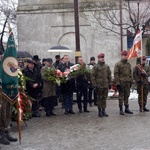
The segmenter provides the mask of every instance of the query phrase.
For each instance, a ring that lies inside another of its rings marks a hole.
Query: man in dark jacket
[[[33,62],[34,60],[35,66],[35,67],[40,74],[42,66],[42,65],[40,61],[41,60],[38,55],[34,55],[32,58]]]
[[[60,55],[56,55],[55,58],[56,60],[53,64],[53,66],[57,69],[59,68],[57,67],[61,64],[61,60]]]
[[[58,102],[62,102],[62,108],[64,108],[63,103],[63,98],[62,98],[60,86],[57,85],[56,87],[56,91],[57,99],[60,101]],[[54,61],[53,65],[57,70],[58,68],[58,67],[61,63],[61,59],[60,55],[55,55],[55,63]]]
[[[64,102],[65,114],[72,113],[70,114],[74,114],[73,109],[73,93],[75,86],[75,81],[72,77],[72,79],[67,80],[67,82],[62,84],[61,87],[61,94],[62,92]],[[68,55],[64,55],[63,59],[64,61],[64,63],[60,64],[58,67],[58,68],[61,72],[65,72],[69,71],[70,67],[74,65],[73,63],[70,63],[70,60]]]
[[[86,112],[88,113],[89,111],[87,109],[87,102],[88,86],[88,79],[86,74],[82,74],[84,75],[78,75],[76,79],[76,82],[77,86],[76,84],[77,92],[77,100],[79,111],[79,113],[82,113],[83,112],[82,109],[82,103],[81,98],[83,94],[83,104],[84,112]],[[86,67],[86,64],[84,62],[82,57],[79,57],[78,60],[78,64],[82,65],[81,66],[81,69]]]
[[[38,102],[37,101],[38,95],[41,94],[42,86],[41,80],[41,76],[38,71],[35,67],[35,62],[34,64],[33,60],[27,60],[27,64],[28,63],[26,68],[23,71],[24,75],[30,79],[26,81],[26,88],[27,92],[29,95],[30,96],[34,99],[32,105],[32,116],[35,117],[40,117],[39,113],[37,111]]]
[[[97,105],[97,89],[96,88],[92,86],[91,79],[89,79],[88,84],[89,82],[88,86],[89,84],[89,90],[88,94],[89,100],[88,98],[89,104],[91,107],[92,105],[92,92],[94,95],[94,105]],[[91,57],[90,59],[90,63],[88,65],[90,66],[88,67],[93,66],[93,68],[96,64],[95,61],[95,57]]]

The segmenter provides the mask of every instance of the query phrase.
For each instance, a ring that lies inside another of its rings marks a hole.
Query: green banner
[[[11,103],[17,102],[16,101],[18,97],[18,67],[17,56],[15,44],[13,33],[11,32],[9,35],[8,41],[7,43],[7,47],[4,53],[1,64],[1,75],[2,85],[1,83],[2,89],[2,97],[7,100]]]

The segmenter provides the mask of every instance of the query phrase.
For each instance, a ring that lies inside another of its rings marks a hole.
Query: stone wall
[[[58,45],[63,45],[69,48],[74,52],[68,53],[71,58],[71,61],[74,62],[75,61],[74,57],[75,47],[75,34],[74,19],[73,0],[50,0],[52,1],[46,0],[19,0],[19,4],[17,13],[18,21],[18,28],[19,50],[24,50],[28,51],[33,55],[38,54],[41,58],[50,57],[54,58],[57,53],[47,53],[47,51],[50,47]],[[120,42],[119,37],[112,36],[108,36],[96,23],[85,20],[82,16],[84,11],[86,7],[92,8],[92,0],[80,0],[80,35],[81,49],[82,55],[86,63],[90,62],[89,61],[91,56],[97,57],[98,54],[102,52],[106,54],[106,63],[109,64],[113,72],[114,65],[120,58]],[[126,49],[126,37],[124,40],[124,49]],[[66,53],[60,53],[61,57]]]

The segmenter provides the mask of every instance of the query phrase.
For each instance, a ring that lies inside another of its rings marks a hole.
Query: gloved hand
[[[142,72],[141,75],[142,77],[146,77],[147,75],[147,74]]]
[[[119,85],[117,85],[117,89],[118,91],[121,90],[121,86]]]
[[[130,89],[132,86],[132,82],[130,82]]]
[[[111,89],[111,85],[109,85],[109,91]]]
[[[143,81],[141,81],[137,83],[140,85],[143,85]]]

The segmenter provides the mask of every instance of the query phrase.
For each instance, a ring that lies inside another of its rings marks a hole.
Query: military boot
[[[0,139],[0,143],[5,145],[9,145],[10,143],[10,141],[6,138],[5,133],[3,130],[0,130],[1,138]]]
[[[125,113],[132,114],[134,113],[131,111],[130,112],[129,105],[125,105]]]
[[[123,109],[122,105],[119,105],[120,111],[120,115],[124,115]]]
[[[144,110],[145,112],[149,112],[149,109],[146,108],[146,106],[144,106]]]
[[[5,131],[5,136],[7,139],[8,140],[11,142],[16,142],[17,140],[17,138],[12,137],[9,132],[10,131]]]
[[[51,117],[51,114],[49,110],[46,110],[46,115],[47,117]]]
[[[108,117],[108,115],[105,110],[105,108],[102,108],[102,113],[104,117]]]
[[[103,117],[102,109],[100,108],[98,108],[98,115],[99,117]]]
[[[50,115],[55,116],[57,115],[53,112],[53,111],[52,109],[50,112]]]
[[[139,105],[139,111],[142,112],[143,112],[142,107],[143,106]]]

